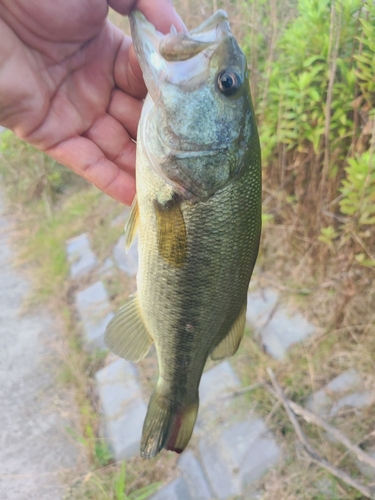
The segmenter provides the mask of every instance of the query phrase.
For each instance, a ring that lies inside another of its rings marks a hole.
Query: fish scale
[[[127,229],[127,243],[139,230],[139,267],[137,279],[137,292],[107,326],[106,344],[117,354],[133,361],[141,359],[154,341],[158,359],[159,377],[150,401],[143,429],[141,455],[148,458],[155,456],[163,447],[180,453],[188,444],[196,418],[199,404],[198,387],[207,358],[220,359],[236,353],[244,332],[248,286],[258,251],[261,226],[261,174],[259,141],[251,101],[246,61],[231,32],[224,12],[220,11],[192,33],[199,31],[199,46],[193,35],[181,37],[174,33],[168,35],[168,53],[173,55],[173,62],[163,59],[158,48],[163,38],[140,13],[132,13],[131,24],[135,48],[149,92],[143,109],[138,131],[137,152],[137,198],[133,205]],[[194,69],[194,79],[176,74],[185,71],[183,63]],[[207,110],[207,98],[212,109],[211,117]],[[222,88],[219,76],[224,73]]]

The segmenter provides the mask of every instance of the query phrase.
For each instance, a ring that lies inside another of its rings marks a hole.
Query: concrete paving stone
[[[217,499],[224,500],[241,494],[242,490],[241,486],[241,482],[239,474],[235,472],[236,466],[225,453],[221,445],[219,440],[215,439],[213,435],[206,435],[198,442],[198,447],[201,460],[212,491]]]
[[[367,464],[362,462],[358,459],[356,457],[355,461],[358,468],[362,474],[364,476],[372,480],[375,476],[375,472],[374,468]],[[372,458],[375,459],[375,446],[373,446],[365,450],[368,455]]]
[[[222,434],[221,439],[225,448],[231,451],[234,460],[237,466],[239,466],[250,447],[258,438],[267,434],[268,430],[263,420],[259,418],[252,419],[236,423],[225,429]]]
[[[263,347],[267,353],[276,359],[280,360],[285,357],[286,352],[282,344],[279,339],[273,333],[263,334],[260,335],[261,343]]]
[[[138,269],[138,251],[137,238],[133,243],[128,252],[126,252],[125,247],[125,235],[122,235],[116,244],[113,251],[113,256],[116,263],[119,268],[129,276],[136,276]]]
[[[359,390],[363,384],[360,376],[355,369],[347,370],[331,381],[324,387],[312,395],[308,400],[307,407],[312,411],[322,416],[329,417],[333,417],[338,414],[340,410],[347,406],[360,409],[370,405],[375,401],[375,391],[365,390]],[[341,396],[342,393],[347,393]]]
[[[119,358],[97,372],[95,376],[97,381],[100,392],[102,405],[106,415],[111,417],[115,415],[123,405],[142,396],[140,385],[137,378],[137,371],[133,364],[121,358]]]
[[[84,276],[97,266],[98,262],[95,255],[91,249],[88,234],[84,233],[66,242],[66,247],[68,259],[70,266],[70,275],[72,279]]]
[[[212,491],[220,499],[227,499],[243,493],[244,489],[250,487],[254,498],[260,493],[255,490],[259,480],[264,473],[278,462],[281,456],[281,450],[262,419],[255,417],[244,421],[235,423],[225,428],[215,436],[211,434],[206,434],[199,440],[198,447],[202,463]]]
[[[340,399],[337,403],[332,406],[330,413],[330,417],[337,415],[343,408],[348,407],[360,409],[370,406],[375,400],[375,391],[365,391],[363,392],[357,392],[347,395]]]
[[[264,437],[256,440],[246,454],[240,467],[240,471],[239,472],[241,477],[242,485],[245,486],[249,485],[257,481],[271,468],[277,464],[281,456],[281,450],[275,440],[271,437]]]
[[[341,494],[339,492],[338,494],[336,482],[330,478],[326,477],[324,477],[315,482],[315,486],[319,491],[321,495],[320,499],[321,498],[333,500],[339,500],[340,496],[337,496]]]
[[[111,449],[117,461],[122,460],[126,460],[139,455],[140,451],[140,446],[143,424],[147,410],[147,406],[143,400],[138,399],[127,403],[126,408],[121,409],[122,413],[117,415],[113,418],[109,418],[105,417],[105,423],[106,435]]]
[[[143,424],[147,409],[146,405],[142,398],[141,388],[137,378],[137,372],[134,365],[122,359],[118,359],[96,373],[96,378],[105,424],[105,433],[116,460],[128,459],[139,454],[139,450]]]
[[[219,395],[232,391],[239,387],[240,383],[228,361],[224,361],[213,368],[203,373],[199,388],[200,406],[203,407],[216,400]]]
[[[103,278],[111,276],[114,272],[115,271],[115,267],[114,262],[112,258],[107,258],[99,269],[98,274]]]
[[[197,500],[209,500],[213,498],[212,494],[203,470],[198,460],[192,451],[188,448],[181,456],[178,462],[180,468],[183,474],[185,480],[189,488],[192,499]]]
[[[278,302],[279,298],[279,292],[272,288],[266,288],[259,291],[250,291],[248,295],[246,316],[248,322],[255,330],[257,335],[260,337],[262,344],[267,352],[276,359],[282,359],[285,355],[288,348],[292,345],[306,338],[314,332],[314,328],[299,312],[289,316],[287,312]]]
[[[287,349],[294,344],[300,342],[309,336],[314,332],[314,326],[312,325],[299,313],[289,316],[285,310],[278,309],[272,316],[260,332],[262,343],[268,353],[277,359],[282,359],[286,354]]]
[[[320,390],[325,393],[334,392],[343,392],[351,388],[353,388],[359,385],[361,381],[359,374],[355,369],[349,369],[338,376],[329,382],[324,389]]]
[[[279,296],[279,292],[272,288],[267,288],[255,291],[251,291],[248,293],[246,318],[249,323],[257,330],[261,329],[269,319],[270,315],[277,305]]]
[[[189,489],[183,477],[180,476],[173,481],[160,489],[157,493],[152,496],[149,500],[196,500],[196,498],[191,496],[189,492]]]
[[[235,464],[235,469],[240,478],[242,487],[245,487],[258,480],[266,471],[277,463],[281,456],[281,450],[280,448],[265,424],[259,417],[234,424],[224,430],[221,437],[221,441],[226,455],[230,457],[231,463]]]
[[[106,347],[104,343],[104,335],[106,327],[113,316],[113,314],[110,310],[110,305],[107,293],[102,282],[98,281],[76,294],[76,306],[85,331],[85,340],[89,347],[95,347],[101,349],[105,349]]]

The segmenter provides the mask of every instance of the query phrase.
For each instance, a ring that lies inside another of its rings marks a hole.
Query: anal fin
[[[219,360],[228,357],[233,356],[237,351],[244,334],[244,330],[246,321],[246,302],[241,310],[230,331],[219,344],[215,347],[210,356],[214,360]]]
[[[105,335],[105,343],[109,349],[117,355],[130,361],[136,362],[146,356],[153,341],[144,324],[139,307],[137,294],[134,294],[126,304],[121,308],[110,322],[107,327]]]

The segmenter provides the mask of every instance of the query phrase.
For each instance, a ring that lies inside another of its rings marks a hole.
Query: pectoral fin
[[[136,362],[146,356],[153,341],[146,328],[143,322],[139,308],[137,295],[135,294],[130,299],[117,313],[107,326],[105,337],[105,342],[108,348],[117,355],[130,361]]]
[[[186,262],[187,252],[187,239],[186,228],[179,202],[175,199],[172,199],[163,205],[155,199],[154,203],[157,225],[158,248],[161,256],[173,267],[180,267]]]
[[[226,336],[211,353],[211,359],[215,360],[219,360],[228,357],[233,356],[236,352],[244,335],[244,331],[246,319],[246,302],[238,317],[234,323],[230,331]]]
[[[136,234],[138,229],[139,217],[139,212],[138,208],[137,197],[135,196],[132,204],[130,212],[129,217],[125,225],[125,246],[127,252],[131,246]]]

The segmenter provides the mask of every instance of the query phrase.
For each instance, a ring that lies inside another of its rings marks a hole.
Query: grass
[[[118,466],[110,466],[104,467],[96,472],[90,472],[85,476],[83,480],[79,481],[72,485],[64,500],[85,500],[89,498],[97,500],[146,500],[159,487],[159,483],[155,483],[135,489],[130,493],[127,492],[134,479],[133,475],[128,473],[128,468],[125,462]]]

